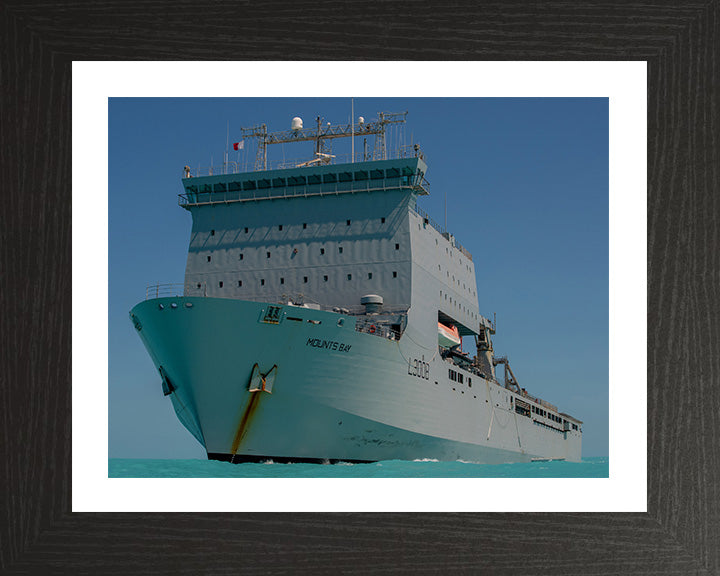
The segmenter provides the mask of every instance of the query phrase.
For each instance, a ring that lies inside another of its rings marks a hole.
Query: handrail
[[[146,286],[146,298],[144,299],[148,300],[156,298],[182,296],[186,296],[189,292],[190,283],[185,284],[181,283],[157,283]],[[203,296],[207,296],[207,288],[206,283],[203,282],[200,289],[195,288],[195,291],[200,290]]]
[[[348,154],[331,155],[327,157],[298,158],[289,160],[279,159],[272,161],[268,161],[266,170],[272,170],[292,168],[315,164],[320,165],[330,165],[378,160],[377,158],[373,158],[373,153],[366,154],[358,152],[354,155]],[[240,165],[240,161],[233,161],[229,160],[218,166],[197,166],[194,170],[187,166],[183,171],[184,177],[197,177],[255,172],[254,165],[246,167]],[[392,152],[388,151],[386,160],[401,159],[417,157],[424,160],[425,156],[419,149],[415,149],[412,145],[405,145]],[[253,160],[248,157],[245,162],[253,165]]]

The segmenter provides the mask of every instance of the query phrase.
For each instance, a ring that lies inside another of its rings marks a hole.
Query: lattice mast
[[[315,128],[296,128],[283,131],[268,133],[266,124],[249,128],[240,128],[243,138],[253,138],[257,140],[257,147],[255,165],[254,170],[267,170],[267,145],[307,141],[315,141],[315,163],[329,163],[331,158],[329,140],[337,138],[372,135],[376,135],[375,149],[373,153],[373,159],[387,159],[387,153],[385,139],[387,125],[406,122],[407,111],[398,113],[381,112],[377,121],[332,125],[328,123],[323,127],[323,119],[317,116]]]

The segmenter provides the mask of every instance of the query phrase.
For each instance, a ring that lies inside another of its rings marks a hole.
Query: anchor
[[[251,375],[248,391],[252,393],[261,391],[271,394],[277,372],[277,365],[274,365],[269,371],[264,374],[260,372],[258,364],[256,363],[253,368]]]

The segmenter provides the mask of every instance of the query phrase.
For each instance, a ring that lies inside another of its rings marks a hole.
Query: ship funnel
[[[294,117],[292,120],[291,125],[291,130],[296,131],[301,130],[303,127],[303,123],[302,118],[298,117]]]
[[[374,314],[381,313],[383,305],[383,300],[382,296],[372,294],[361,296],[361,303],[365,308],[365,314]]]

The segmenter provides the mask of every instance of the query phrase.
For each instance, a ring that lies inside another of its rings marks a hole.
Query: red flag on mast
[[[242,142],[237,142],[233,144],[233,149],[237,151],[237,150],[241,150],[244,149],[244,141],[240,141]]]

